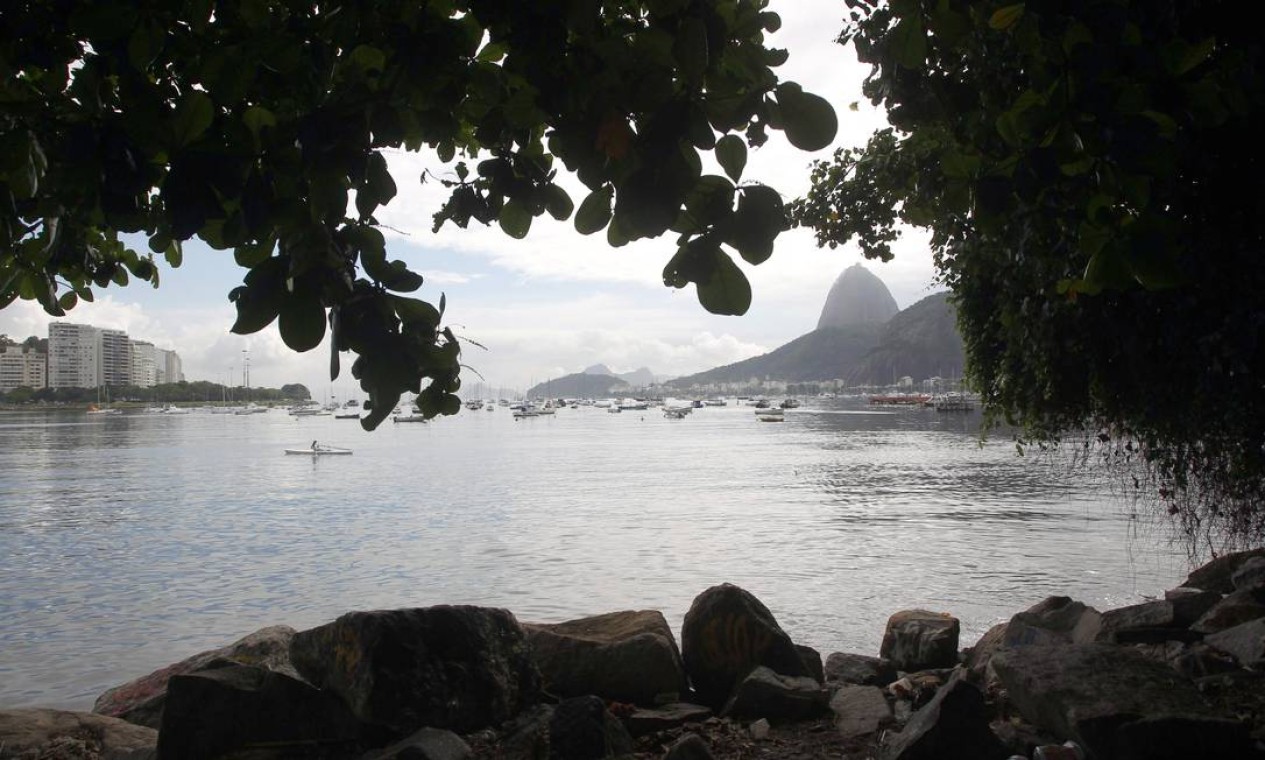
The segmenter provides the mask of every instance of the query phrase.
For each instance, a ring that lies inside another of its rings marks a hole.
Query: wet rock
[[[106,758],[127,756],[130,752],[142,757],[156,747],[158,734],[156,730],[104,715],[39,708],[0,710],[0,757],[22,758],[27,757],[43,760],[59,760],[63,758]]]
[[[964,664],[973,677],[981,682],[986,680],[989,662],[993,656],[1002,646],[1007,629],[1007,623],[1000,623],[992,627],[982,635],[975,645],[970,648],[965,657]]]
[[[160,726],[168,681],[173,676],[191,673],[205,668],[213,662],[226,660],[248,665],[260,666],[294,677],[298,677],[290,662],[289,649],[295,630],[287,626],[271,626],[256,631],[224,647],[200,653],[104,692],[94,701],[93,713],[118,717],[133,723],[156,729]]]
[[[308,682],[341,696],[359,719],[403,736],[426,726],[467,732],[506,721],[538,700],[541,679],[524,632],[509,611],[477,607],[448,606],[346,614],[329,624],[295,634],[291,651],[293,664]]]
[[[634,712],[623,721],[631,736],[635,738],[651,733],[671,729],[692,722],[701,722],[711,717],[713,713],[711,709],[704,706],[685,703],[674,703],[651,709],[640,709]]]
[[[892,721],[894,717],[891,709],[881,689],[875,686],[856,686],[850,685],[839,688],[829,702],[829,706],[834,715],[834,725],[844,739],[850,739],[874,733]]]
[[[220,668],[171,677],[168,684],[167,700],[157,746],[160,760],[200,760],[220,757],[230,753],[264,747],[274,753],[266,757],[284,757],[286,752],[317,758],[344,755],[358,748],[362,728],[341,700],[304,682],[262,667],[230,664]]]
[[[615,757],[632,752],[633,746],[632,740],[621,722],[607,710],[601,698],[592,695],[565,700],[555,708],[549,723],[550,757],[556,760],[596,760],[600,758]]]
[[[780,628],[771,612],[752,594],[732,584],[722,584],[708,589],[696,597],[685,617],[682,632],[683,657],[687,673],[696,692],[704,703],[714,708],[724,704],[735,684],[757,666],[765,666],[785,676],[808,676],[807,671],[789,636]]]
[[[796,644],[795,648],[798,653],[807,673],[808,676],[815,679],[818,683],[824,683],[825,679],[821,655],[818,651],[809,646]]]
[[[1096,610],[1066,596],[1053,596],[1014,616],[1007,624],[1002,639],[1002,646],[1010,648],[1029,646],[1041,646],[1089,643],[1093,641],[1101,625],[1101,614]]]
[[[832,653],[827,658],[824,669],[825,681],[861,685],[884,687],[896,680],[898,676],[896,668],[887,660],[880,658],[848,653]]]
[[[555,710],[554,706],[541,704],[532,707],[522,712],[506,725],[496,753],[497,760],[544,760],[549,757],[550,737],[550,726]]]
[[[887,760],[999,760],[1010,754],[989,728],[989,720],[983,695],[979,689],[965,680],[965,671],[958,671],[931,701],[912,715],[905,727],[886,745],[883,757]]]
[[[957,663],[960,626],[959,620],[947,614],[915,609],[896,612],[888,619],[879,655],[891,662],[899,671],[914,671],[932,668],[952,667]]]
[[[685,671],[675,638],[663,615],[657,611],[623,611],[588,617],[556,624],[523,624],[547,690],[561,697],[570,697],[594,694],[610,700],[646,705],[653,704],[657,694],[684,693],[686,686]]]
[[[1211,561],[1191,572],[1182,586],[1229,594],[1235,590],[1232,580],[1234,574],[1247,560],[1258,557],[1265,557],[1265,548],[1251,550],[1224,555]]]
[[[1265,556],[1248,558],[1233,574],[1231,580],[1233,586],[1236,591],[1255,590],[1265,587]]]
[[[1177,672],[1192,680],[1233,671],[1240,667],[1236,658],[1211,646],[1204,642],[1197,642],[1185,647],[1168,661]]]
[[[1265,616],[1265,590],[1244,590],[1234,592],[1226,596],[1214,605],[1191,626],[1191,630],[1203,634],[1212,634]]]
[[[456,734],[446,730],[427,727],[388,747],[362,756],[359,760],[467,760],[473,756],[473,752],[469,745]]]
[[[774,720],[800,720],[822,713],[827,704],[828,694],[817,681],[809,677],[783,676],[766,667],[759,666],[739,683],[723,711],[723,715],[738,717],[762,717]]]
[[[1165,600],[1172,604],[1175,621],[1179,625],[1189,627],[1209,610],[1213,606],[1222,599],[1222,594],[1212,591],[1206,591],[1190,588],[1180,587],[1165,592]]]
[[[1203,702],[1193,684],[1166,666],[1128,648],[1102,644],[1061,647],[1029,647],[1004,650],[993,657],[993,666],[1013,703],[1028,720],[1063,738],[1070,738],[1083,745],[1091,757],[1151,759],[1231,756],[1247,747],[1247,730],[1240,724],[1213,711]]]
[[[663,760],[713,760],[714,757],[707,742],[697,734],[687,732],[670,746],[664,756]]]
[[[1258,669],[1265,664],[1265,618],[1260,618],[1224,630],[1206,637],[1205,642],[1211,647],[1234,656],[1242,666]]]

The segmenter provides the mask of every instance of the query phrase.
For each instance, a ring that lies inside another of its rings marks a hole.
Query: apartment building
[[[20,345],[0,346],[0,392],[8,392],[20,387],[39,389],[46,386],[47,366],[46,354],[35,349]]]
[[[91,326],[65,322],[50,322],[49,327],[49,341],[47,383],[51,388],[96,388],[101,382],[101,356],[99,330]]]

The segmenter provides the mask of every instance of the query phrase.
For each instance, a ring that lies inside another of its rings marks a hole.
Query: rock
[[[783,676],[761,665],[751,672],[734,690],[733,694],[721,714],[742,718],[764,717],[774,720],[800,720],[822,713],[827,704],[828,694],[816,681],[808,677]]]
[[[780,628],[771,612],[753,595],[732,584],[723,584],[707,589],[696,597],[685,617],[682,633],[683,660],[694,689],[704,703],[714,708],[724,704],[736,683],[757,666],[763,665],[785,676],[808,676],[807,671],[789,636]]]
[[[610,700],[646,705],[653,704],[657,694],[685,692],[686,684],[683,663],[673,634],[662,614],[657,611],[626,611],[605,614],[554,624],[523,624],[547,690],[561,697],[572,697],[594,694]]]
[[[301,748],[312,757],[322,757],[324,752],[355,750],[361,737],[361,728],[345,704],[334,695],[278,672],[255,666],[229,664],[224,667],[171,677],[168,683],[167,700],[158,740],[159,759],[190,760],[217,758],[229,753],[264,746],[283,756],[282,749],[296,754]]]
[[[748,730],[752,738],[757,741],[762,741],[768,738],[771,728],[769,721],[762,718],[752,723],[748,728]]]
[[[554,712],[554,706],[539,704],[525,710],[505,726],[497,755],[497,760],[544,760],[549,756],[550,736],[550,725]]]
[[[1212,634],[1265,616],[1265,594],[1258,590],[1245,590],[1232,592],[1216,603],[1190,627],[1192,631],[1204,634]]]
[[[652,709],[639,709],[626,718],[624,723],[631,736],[637,738],[644,735],[674,728],[692,722],[701,722],[713,716],[713,711],[705,706],[683,703],[675,703]]]
[[[1182,675],[1192,680],[1233,671],[1239,669],[1239,664],[1236,658],[1211,646],[1204,642],[1197,642],[1185,647],[1167,662]]]
[[[466,760],[474,755],[469,745],[457,735],[447,730],[426,727],[421,729],[412,735],[384,749],[364,755],[357,760]]]
[[[182,675],[203,669],[216,660],[230,660],[241,664],[261,666],[294,677],[298,677],[290,662],[289,649],[295,630],[287,626],[271,626],[256,631],[225,647],[200,653],[104,692],[96,699],[92,712],[117,717],[133,723],[156,729],[160,727],[168,680],[175,675]]]
[[[965,658],[964,664],[973,677],[982,682],[987,679],[988,665],[992,657],[1003,643],[1008,623],[1000,623],[992,627],[982,635],[975,645],[970,648]]]
[[[1206,591],[1190,588],[1180,587],[1165,592],[1165,599],[1171,603],[1173,607],[1175,622],[1179,625],[1188,627],[1200,618],[1213,606],[1222,599],[1222,594],[1212,591]]]
[[[1207,706],[1192,683],[1168,667],[1128,648],[1101,644],[1062,647],[1030,647],[1002,650],[993,659],[993,666],[1012,701],[1026,719],[1062,738],[1070,738],[1083,745],[1091,757],[1160,760],[1164,758],[1231,757],[1248,747],[1246,727],[1220,715]]]
[[[403,737],[425,726],[467,732],[504,722],[538,700],[541,680],[524,632],[508,610],[446,605],[427,608],[348,613],[329,624],[295,634],[291,650],[294,666],[310,683],[339,695],[359,719]]]
[[[915,609],[897,612],[889,618],[881,645],[880,655],[902,671],[915,671],[932,668],[952,667],[956,664],[960,626],[959,620],[947,614]]]
[[[898,676],[896,668],[887,660],[880,658],[848,653],[832,653],[827,658],[824,669],[825,681],[861,685],[884,687],[896,680]]]
[[[965,680],[965,670],[960,670],[942,687],[928,704],[913,714],[905,726],[885,748],[883,757],[889,760],[998,760],[1010,754],[989,728],[989,720],[983,695],[979,689]]]
[[[1097,610],[1064,596],[1055,596],[1048,598],[1028,609],[1013,616],[1007,624],[1002,640],[1002,646],[1011,648],[1036,645],[1040,646],[1088,643],[1093,641],[1101,624],[1101,615]]]
[[[1216,649],[1233,655],[1242,666],[1258,669],[1265,664],[1265,617],[1254,620],[1232,627],[1210,635],[1205,638],[1205,643]]]
[[[873,733],[893,720],[893,714],[881,689],[875,686],[843,686],[836,691],[828,704],[835,716],[834,725],[844,739],[851,739]]]
[[[707,742],[697,734],[687,732],[670,746],[664,756],[663,760],[713,760],[714,757]]]
[[[824,683],[825,679],[821,655],[818,651],[811,647],[804,645],[794,644],[795,648],[799,655],[802,663],[803,663],[808,676],[815,679],[819,683]]]
[[[1265,587],[1265,556],[1251,557],[1243,562],[1233,574],[1231,580],[1234,590],[1240,591],[1260,589]]]
[[[1190,573],[1182,586],[1217,592],[1223,594],[1230,594],[1235,590],[1232,580],[1234,574],[1247,560],[1257,557],[1265,557],[1265,547],[1246,551],[1229,554],[1216,558]]]
[[[75,758],[89,759],[122,757],[132,753],[139,757],[153,751],[158,741],[158,732],[152,728],[137,725],[118,718],[95,714],[40,708],[0,709],[0,758],[37,758],[41,760],[55,760]]]
[[[559,760],[593,760],[627,754],[633,750],[632,739],[618,719],[607,710],[601,698],[592,695],[565,700],[557,706],[549,723],[550,757]]]
[[[1096,641],[1112,643],[1155,643],[1169,641],[1191,641],[1199,639],[1198,635],[1187,632],[1186,625],[1179,621],[1174,604],[1168,600],[1158,600],[1111,610],[1102,613],[1100,627],[1095,637]]]

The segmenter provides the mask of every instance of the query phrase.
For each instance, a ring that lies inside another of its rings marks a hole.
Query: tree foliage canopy
[[[788,53],[764,46],[764,34],[781,24],[763,0],[451,0],[319,3],[308,0],[96,0],[25,0],[0,6],[0,281],[0,308],[17,298],[34,299],[57,316],[100,288],[134,279],[159,283],[155,255],[178,267],[184,241],[196,237],[232,254],[248,273],[230,296],[238,309],[234,332],[251,333],[277,321],[283,340],[296,351],[310,350],[332,333],[331,376],[339,374],[339,351],[357,354],[351,370],[369,396],[368,429],[384,419],[404,391],[413,391],[427,416],[459,410],[459,344],[443,321],[444,306],[409,297],[424,281],[400,261],[391,259],[374,213],[398,192],[385,160],[389,150],[432,151],[449,166],[449,201],[434,215],[434,225],[496,222],[511,238],[524,237],[536,217],[571,218],[581,234],[603,231],[610,246],[676,232],[678,248],[663,272],[666,285],[694,284],[703,307],[718,313],[745,313],[752,291],[729,250],[755,265],[767,259],[785,220],[782,199],[766,185],[740,182],[748,148],[762,145],[772,129],[807,151],[826,147],[835,136],[836,118],[826,101],[774,75]],[[555,180],[560,167],[575,174],[588,190],[578,205]],[[726,175],[703,174],[700,151],[712,151]],[[150,251],[131,250],[119,233],[144,234]]]
[[[1070,430],[1089,431],[1118,455],[1145,463],[1153,490],[1188,529],[1257,541],[1265,534],[1265,365],[1265,315],[1262,311],[1265,196],[1255,190],[1262,175],[1261,127],[1265,104],[1261,39],[1226,3],[1165,0],[1088,0],[1079,3],[894,0],[878,8],[858,1],[841,36],[872,69],[864,93],[887,110],[892,128],[876,133],[864,148],[842,151],[815,166],[812,192],[791,211],[797,223],[814,227],[819,243],[834,246],[855,238],[867,256],[888,259],[901,223],[929,228],[939,274],[954,293],[972,381],[996,420],[1020,423],[1035,440],[1054,441]]]

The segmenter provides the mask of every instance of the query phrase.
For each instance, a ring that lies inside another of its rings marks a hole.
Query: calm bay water
[[[712,584],[729,581],[756,593],[795,640],[821,650],[876,654],[887,615],[914,606],[950,612],[962,618],[964,646],[993,624],[1051,594],[1067,594],[1103,609],[1131,603],[1176,584],[1186,571],[1184,556],[1157,535],[1138,535],[1138,525],[1110,495],[1110,485],[1052,461],[1018,457],[1007,439],[979,445],[976,415],[949,415],[918,409],[875,412],[858,401],[813,401],[778,424],[757,423],[749,407],[707,408],[677,422],[654,410],[615,415],[599,409],[562,410],[556,416],[514,422],[507,410],[469,412],[429,425],[391,425],[365,434],[354,421],[291,417],[279,411],[258,415],[127,415],[103,419],[73,414],[0,414],[0,707],[42,705],[84,709],[106,688],[269,624],[311,627],[351,610],[461,603],[508,607],[523,621],[554,621],[620,609],[660,609],[677,631],[693,597]],[[351,457],[285,457],[283,448],[309,446],[312,440],[355,448]]]

